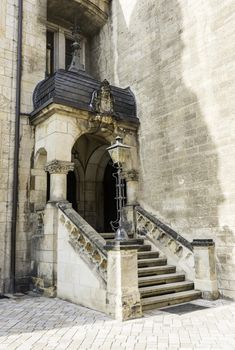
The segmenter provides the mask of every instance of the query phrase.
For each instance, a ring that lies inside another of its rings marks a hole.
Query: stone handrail
[[[165,255],[166,255],[169,263],[176,265],[179,269],[184,271],[188,279],[194,280],[195,270],[194,266],[195,266],[193,250],[191,243],[155,217],[139,206],[135,207],[136,215],[136,228],[137,234],[143,236],[151,242],[158,249]]]
[[[171,228],[162,222],[154,216],[146,211],[146,210],[139,206],[136,206],[137,218],[137,229],[138,227],[138,222],[142,221],[144,220],[147,224],[146,219],[150,222],[156,227],[164,234],[166,234],[169,236],[179,244],[185,247],[191,251],[193,251],[193,249],[192,244],[179,234],[176,232]]]
[[[107,279],[107,253],[104,247],[106,242],[85,220],[72,208],[70,203],[58,203],[59,213],[59,218],[60,222],[64,225],[67,230],[69,234],[69,242],[72,246],[79,254],[83,261],[93,270],[95,269],[105,283]]]

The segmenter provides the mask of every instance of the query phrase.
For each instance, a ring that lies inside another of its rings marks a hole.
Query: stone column
[[[195,239],[192,243],[194,253],[195,267],[195,282],[194,280],[195,289],[202,291],[202,298],[207,299],[217,299],[219,295],[217,283],[217,279],[215,257],[215,242],[211,239]]]
[[[40,241],[40,251],[38,251],[39,259],[37,263],[37,273],[36,284],[40,286],[40,290],[43,291],[44,295],[51,296],[56,296],[57,272],[57,242],[58,220],[58,213],[57,202],[66,200],[67,196],[67,173],[73,170],[74,164],[67,161],[62,161],[54,160],[46,164],[45,171],[49,172],[51,177],[50,186],[50,199],[48,202],[44,211],[44,234]]]
[[[57,33],[56,34],[56,40],[55,51],[56,49],[55,56],[55,68],[56,70],[61,69],[65,69],[65,34],[63,30],[59,29]]]
[[[134,218],[135,213],[134,209],[137,204],[138,184],[139,186],[138,179],[138,172],[135,170],[130,170],[125,173],[126,184],[127,196],[127,203],[125,208],[126,220],[128,224],[128,231],[132,233],[136,232],[135,231],[135,216]]]
[[[138,288],[138,279],[137,256],[138,245],[125,245],[125,242],[120,242],[114,241],[105,246],[108,251],[107,282],[107,313],[117,320],[125,321],[123,320],[138,318],[142,316],[142,309],[140,299],[140,294]]]
[[[66,200],[67,196],[67,175],[69,171],[73,171],[74,169],[74,163],[73,163],[66,161],[64,161],[54,160],[46,164],[45,169],[47,171],[50,173],[50,202],[56,202],[64,200]]]

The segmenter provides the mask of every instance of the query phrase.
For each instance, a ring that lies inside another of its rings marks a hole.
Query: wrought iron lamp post
[[[111,146],[107,148],[115,167],[118,171],[113,175],[116,180],[116,196],[117,218],[115,221],[111,222],[112,227],[115,232],[115,240],[117,241],[128,240],[128,235],[126,231],[125,226],[123,211],[125,199],[125,187],[123,175],[123,165],[126,161],[130,152],[130,147],[122,143],[122,139],[119,135],[116,139],[116,143]]]

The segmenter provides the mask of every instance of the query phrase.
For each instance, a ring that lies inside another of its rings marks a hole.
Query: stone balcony
[[[49,21],[63,26],[69,28],[73,26],[76,17],[76,20],[83,29],[83,33],[88,36],[94,35],[105,23],[108,17],[110,0],[48,0],[47,2],[48,12],[48,19]]]

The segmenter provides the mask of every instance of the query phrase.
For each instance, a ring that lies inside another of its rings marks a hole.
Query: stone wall
[[[216,242],[217,265],[220,291],[225,296],[235,298],[235,218],[234,214],[235,202],[235,187],[234,180],[235,174],[234,159],[235,155],[234,120],[235,101],[233,97],[235,89],[234,47],[235,25],[234,20],[235,2],[230,0],[218,1],[150,0],[114,0],[112,4],[112,12],[109,21],[94,39],[92,45],[93,69],[94,75],[101,79],[107,78],[113,84],[123,87],[130,85],[136,96],[138,108],[138,114],[141,124],[139,136],[140,182],[139,201],[143,207],[156,215],[189,240],[196,238],[213,238]]]
[[[15,66],[14,68],[16,46],[14,40],[9,40],[13,34],[15,37],[16,13],[14,5],[11,1],[2,0],[0,4],[0,11],[1,15],[0,22],[0,294],[4,289],[4,285],[9,283],[9,254],[10,236],[11,198],[12,178],[12,173],[8,172],[9,167],[12,168],[13,157],[14,125],[13,121],[15,90]]]
[[[82,230],[75,226],[72,229],[73,223],[66,217],[64,217],[61,210],[59,210],[58,215],[57,264],[57,297],[103,312],[106,312],[106,283],[103,276],[107,274],[107,262],[105,263],[106,267],[100,268],[106,259],[97,246],[93,245],[91,241],[87,241],[87,237],[83,234],[85,230],[91,238],[94,237],[94,233],[92,232],[92,228],[82,222],[79,223],[82,229]],[[75,233],[71,233],[70,230],[75,230]],[[94,259],[95,255],[98,256],[97,260]],[[64,223],[63,219],[68,221]],[[97,245],[97,236],[95,239]],[[73,219],[76,219],[73,214]]]
[[[32,111],[32,95],[33,89],[38,81],[44,78],[45,70],[45,42],[46,38],[45,33],[46,1],[25,0],[23,3],[24,8],[23,29],[23,42],[22,87],[22,91],[20,143],[19,188],[19,198],[17,232],[16,255],[16,266],[17,280],[24,284],[25,277],[27,278],[30,268],[30,241],[31,235],[29,221],[29,201],[30,171],[31,157],[33,145],[33,135],[31,126],[29,124],[27,114]],[[0,207],[0,293],[8,291],[9,283],[10,256],[11,248],[10,244],[11,230],[12,194],[13,176],[13,163],[14,141],[15,117],[16,77],[16,63],[18,12],[18,1],[14,0],[2,0],[0,6],[0,112]]]

